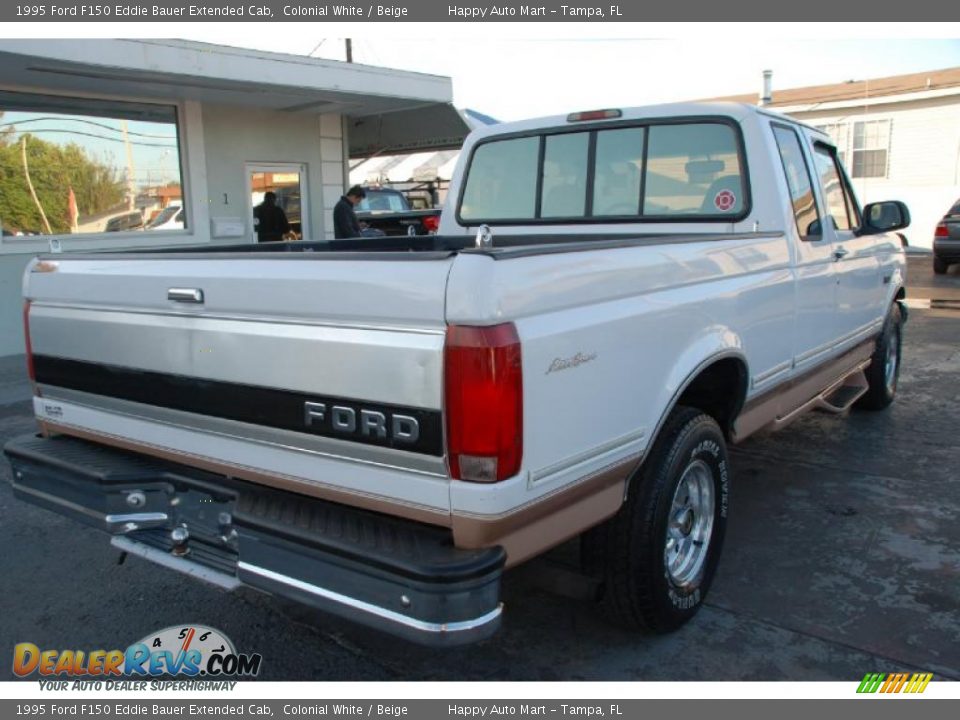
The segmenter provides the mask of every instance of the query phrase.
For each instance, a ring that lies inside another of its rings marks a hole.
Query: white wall
[[[788,113],[812,125],[850,123],[851,138],[853,121],[892,120],[888,178],[856,178],[852,180],[859,200],[862,204],[884,200],[902,200],[909,206],[912,218],[911,226],[905,232],[911,246],[931,248],[936,223],[960,196],[960,95],[826,111],[799,111]],[[848,173],[850,169],[850,159],[848,155]]]
[[[206,211],[209,218],[232,217],[242,219],[248,227],[248,237],[252,235],[252,219],[249,215],[245,163],[301,163],[307,166],[308,197],[310,218],[309,238],[315,240],[325,239],[328,227],[332,230],[331,208],[342,192],[342,149],[340,115],[302,115],[264,110],[205,104],[202,108],[203,141],[206,163]],[[232,238],[219,242],[239,242]]]

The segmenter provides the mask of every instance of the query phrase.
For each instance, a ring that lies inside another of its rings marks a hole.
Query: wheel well
[[[739,358],[730,357],[718,360],[700,372],[684,390],[678,399],[677,404],[697,408],[715,419],[728,437],[733,423],[742,406],[747,388],[747,371],[745,363]]]

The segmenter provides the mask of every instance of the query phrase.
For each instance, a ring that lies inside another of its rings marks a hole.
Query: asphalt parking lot
[[[652,637],[624,633],[606,624],[567,568],[576,548],[569,546],[508,573],[504,581],[505,623],[497,637],[476,646],[440,651],[413,646],[252,591],[227,594],[131,556],[122,566],[104,535],[12,498],[9,465],[0,462],[0,678],[11,677],[12,645],[28,640],[44,648],[123,648],[155,629],[194,622],[220,628],[241,651],[263,654],[262,680],[859,680],[866,672],[923,671],[960,681],[960,266],[935,279],[928,256],[911,258],[909,293],[912,298],[898,401],[885,413],[854,413],[847,417],[810,414],[778,434],[754,438],[733,451],[732,513],[724,554],[712,593],[697,619],[672,636]],[[0,442],[33,429],[22,357],[0,359]]]

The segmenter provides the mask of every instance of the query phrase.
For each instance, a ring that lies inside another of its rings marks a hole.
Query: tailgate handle
[[[202,289],[196,288],[169,288],[167,297],[170,300],[177,302],[196,304],[203,304],[204,298]]]

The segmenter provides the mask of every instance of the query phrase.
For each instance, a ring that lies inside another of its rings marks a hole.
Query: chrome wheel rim
[[[714,523],[715,503],[713,474],[709,466],[702,460],[697,459],[692,461],[685,469],[675,491],[669,512],[664,553],[664,564],[668,578],[676,587],[689,588],[697,586],[701,579],[709,549]]]
[[[897,378],[897,371],[899,363],[899,330],[896,330],[888,343],[884,367],[885,384],[888,392],[892,394],[895,389]]]

